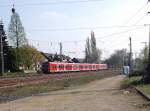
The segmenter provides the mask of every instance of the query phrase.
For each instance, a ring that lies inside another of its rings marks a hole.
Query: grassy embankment
[[[93,75],[82,76],[75,78],[65,78],[61,80],[56,79],[52,79],[46,83],[42,83],[35,85],[29,85],[23,86],[12,88],[0,89],[0,102],[8,101],[13,100],[24,97],[30,96],[36,94],[47,92],[58,90],[61,90],[71,86],[75,86],[83,84],[88,83],[95,80],[116,75],[117,74],[101,74],[97,73],[99,74]]]
[[[9,78],[10,76],[10,78],[15,77],[25,77],[37,75],[41,75],[36,73],[31,73],[17,72],[13,72],[15,73],[11,72],[9,73],[4,73],[1,77],[5,78],[5,77]]]
[[[131,86],[135,86],[136,87],[145,93],[145,94],[150,95],[150,84],[143,84],[142,80],[141,82],[142,76],[133,76],[129,78],[127,76],[122,82],[122,88],[127,88]]]

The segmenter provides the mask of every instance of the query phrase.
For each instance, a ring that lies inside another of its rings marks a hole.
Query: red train
[[[102,70],[107,69],[107,64],[97,64],[83,63],[68,63],[54,62],[45,62],[44,64],[43,62],[42,69],[43,73],[51,73],[62,72],[66,72],[81,71],[91,71]]]

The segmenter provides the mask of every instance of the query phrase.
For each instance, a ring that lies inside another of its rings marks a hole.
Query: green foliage
[[[104,63],[108,64],[109,67],[119,68],[117,67],[121,68],[123,65],[123,58],[126,54],[126,50],[122,49],[123,50],[116,50],[109,58],[104,61]],[[127,61],[125,60],[124,61],[127,65]]]
[[[144,56],[143,59],[143,63],[146,64],[148,63],[148,47],[146,45],[145,47],[142,52],[143,52]]]
[[[144,83],[141,81],[141,76],[139,76],[137,77],[126,78],[122,81],[121,86],[123,88],[127,88],[134,85],[135,86],[142,84]]]
[[[134,70],[131,74],[130,72],[130,77],[137,76],[142,76],[144,74],[144,70]]]
[[[16,61],[20,59],[17,59],[17,52],[15,48],[11,48],[10,51],[10,55],[9,53],[10,59],[10,71],[13,72],[19,71],[19,69],[18,65],[19,61]]]
[[[148,46],[145,46],[141,51],[139,55],[135,60],[135,66],[134,66],[136,70],[144,70],[146,67],[148,63]]]
[[[150,84],[144,84],[137,86],[138,88],[147,94],[150,95]]]
[[[10,63],[11,71],[12,72],[28,69],[32,69],[35,68],[37,71],[37,66],[41,61],[42,63],[43,57],[40,52],[38,52],[34,47],[27,45],[25,45],[19,48],[13,48],[12,47],[10,56],[11,60],[10,58],[11,64]]]
[[[139,76],[135,76],[137,77],[126,78],[122,81],[121,86],[123,88],[128,88],[132,86],[135,86],[146,94],[148,94],[149,96],[150,92],[150,84],[144,84],[142,80],[140,79],[143,77]]]

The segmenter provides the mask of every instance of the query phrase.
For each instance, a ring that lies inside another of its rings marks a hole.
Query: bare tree
[[[88,37],[86,41],[85,54],[85,62],[89,63],[90,62],[91,50],[90,41]]]
[[[91,33],[91,39],[87,38],[86,42],[85,53],[85,62],[90,63],[100,63],[101,51],[101,50],[97,48],[96,44],[96,40],[93,30]]]
[[[9,43],[13,46],[18,48],[19,47],[23,45],[26,45],[27,43],[26,35],[24,29],[23,25],[22,24],[18,13],[15,12],[15,8],[12,8],[12,13],[10,23],[8,29],[8,35]]]

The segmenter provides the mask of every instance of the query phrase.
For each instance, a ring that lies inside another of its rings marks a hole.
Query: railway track
[[[71,78],[75,78],[81,76],[97,75],[98,73],[101,74],[105,73],[107,74],[111,74],[111,73],[113,74],[114,72],[110,70],[104,70],[106,71],[90,72],[80,72],[72,73],[74,72],[69,73],[57,74],[51,74],[45,75],[43,74],[39,76],[39,75],[30,76],[28,77],[29,76],[25,77],[17,77],[9,78],[11,77],[5,78],[0,78],[0,89],[8,88],[27,85],[30,84],[34,84],[43,83],[47,82],[52,79],[60,80],[68,77]]]

